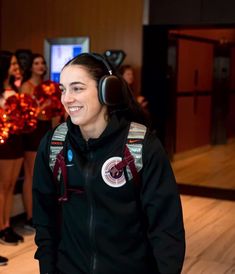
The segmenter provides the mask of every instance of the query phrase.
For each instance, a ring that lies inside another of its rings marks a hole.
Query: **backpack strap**
[[[52,171],[54,170],[56,160],[57,156],[61,151],[63,149],[64,143],[68,129],[65,121],[64,123],[60,124],[54,131],[53,135],[51,139],[50,149],[49,160],[49,165]]]
[[[117,170],[117,172],[122,170],[125,166],[126,167],[128,179],[130,180],[133,178],[135,184],[138,185],[140,184],[140,180],[139,171],[142,169],[143,165],[142,157],[143,143],[147,128],[143,125],[135,122],[131,122],[127,138],[126,146],[125,147],[124,156],[123,160],[113,167],[113,168]]]
[[[56,128],[51,139],[50,149],[49,160],[49,165],[53,173],[53,177],[56,183],[60,181],[61,176],[63,177],[64,191],[63,195],[57,199],[59,202],[63,202],[68,200],[68,189],[67,184],[68,186],[67,177],[67,171],[64,156],[64,151],[63,149],[66,136],[68,130],[67,125],[65,122],[56,127]]]
[[[62,181],[64,188],[62,196],[59,196],[58,201],[60,202],[64,202],[68,201],[68,196],[69,192],[73,192],[79,194],[84,192],[84,190],[81,186],[75,189],[73,188],[69,188],[68,184],[67,171],[66,162],[64,156],[64,144],[68,129],[66,124],[65,122],[61,124],[54,130],[54,132],[51,141],[49,160],[49,165],[53,173],[53,177],[56,183],[60,182],[62,177]]]
[[[58,178],[58,176],[63,177],[64,191],[63,195],[58,198],[59,203],[60,202],[64,202],[68,201],[68,187],[67,174],[67,170],[64,157],[64,153],[63,148],[59,153],[56,158],[55,164],[53,172],[53,176],[55,181],[60,180],[60,178]]]
[[[139,172],[143,166],[142,157],[143,143],[146,132],[146,128],[144,125],[133,122],[131,122],[128,134],[124,152],[124,156],[123,160],[113,167],[112,170],[119,172],[126,166],[127,175],[129,180],[133,179],[135,184],[139,186],[140,180]],[[49,160],[49,165],[53,173],[53,176],[56,182],[60,181],[62,174],[64,187],[64,192],[62,196],[58,199],[61,203],[68,200],[68,192],[67,171],[65,162],[63,149],[66,136],[68,129],[66,123],[62,123],[55,129],[51,140]],[[80,193],[84,191],[79,189],[74,192]]]

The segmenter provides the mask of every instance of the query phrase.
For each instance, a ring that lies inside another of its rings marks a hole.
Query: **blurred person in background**
[[[24,170],[23,195],[23,201],[26,213],[26,221],[24,227],[30,231],[34,231],[32,223],[32,184],[33,168],[37,150],[41,139],[48,130],[52,128],[52,124],[51,120],[46,120],[41,116],[39,115],[36,129],[29,133],[24,134],[23,138],[24,160]],[[24,79],[21,88],[21,93],[29,94],[34,98],[34,91],[36,87],[42,83],[47,70],[45,60],[42,54],[32,54],[29,69],[24,72]]]
[[[140,95],[136,95],[136,93],[134,90],[134,82],[135,80],[134,69],[131,65],[127,64],[123,64],[119,69],[119,72],[128,85],[130,89],[131,90],[132,90],[134,97],[135,95],[136,100],[139,104],[145,113],[146,116],[149,116],[148,103],[148,102],[144,96]]]
[[[10,215],[12,207],[12,203],[14,190],[20,171],[23,159],[22,135],[14,134],[10,134],[9,138],[5,142],[0,145],[0,214],[0,243],[8,245],[16,245],[24,240],[22,236],[15,232],[10,223]],[[15,84],[15,75],[19,68],[16,57],[14,54],[8,51],[0,51],[0,107],[4,112],[6,100],[13,95],[17,94],[18,90]]]

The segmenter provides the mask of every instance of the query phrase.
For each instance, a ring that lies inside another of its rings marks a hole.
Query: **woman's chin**
[[[79,116],[79,118],[75,116],[70,115],[71,120],[73,124],[80,126],[82,124],[82,120]]]

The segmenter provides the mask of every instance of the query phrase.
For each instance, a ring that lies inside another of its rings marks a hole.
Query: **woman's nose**
[[[72,102],[74,100],[72,92],[68,91],[66,91],[64,95],[64,102],[68,103],[66,102]]]

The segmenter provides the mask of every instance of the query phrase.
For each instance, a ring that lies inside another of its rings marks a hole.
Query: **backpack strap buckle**
[[[57,154],[54,168],[53,173],[54,180],[57,182],[58,181],[60,181],[60,174],[61,174],[63,178],[64,190],[64,194],[60,197],[58,199],[59,202],[64,202],[68,201],[68,188],[67,171],[64,156],[64,150],[62,149],[59,154]]]

